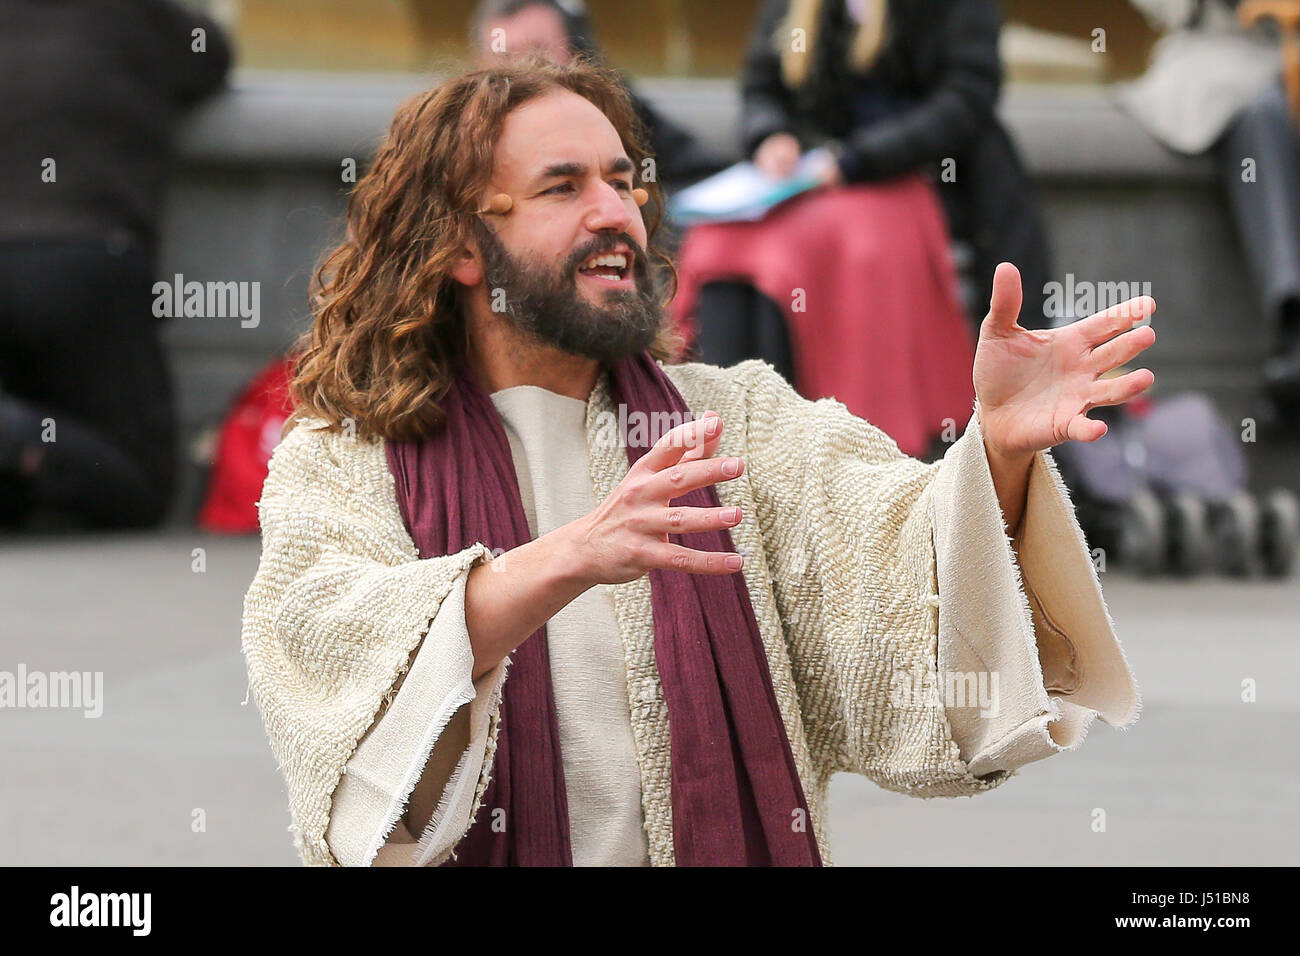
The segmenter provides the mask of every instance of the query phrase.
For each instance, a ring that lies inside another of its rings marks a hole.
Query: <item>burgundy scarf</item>
[[[677,865],[822,865],[807,806],[772,685],[767,660],[742,573],[718,576],[656,570],[650,572],[656,662],[669,716],[674,844]],[[490,549],[511,549],[531,540],[504,425],[493,403],[466,367],[443,398],[447,426],[423,441],[385,443],[402,517],[422,558],[451,554],[481,542]],[[567,799],[544,626],[514,650],[503,690],[495,763],[478,815],[447,865],[572,865]],[[676,387],[646,352],[610,367],[613,401],[626,403],[628,415],[673,412],[690,418],[690,412]],[[728,530],[671,536],[669,540],[701,551],[735,551]],[[674,500],[684,506],[719,507],[716,489],[710,485]],[[505,826],[493,829],[496,808],[505,808]],[[630,465],[649,447],[627,448]]]

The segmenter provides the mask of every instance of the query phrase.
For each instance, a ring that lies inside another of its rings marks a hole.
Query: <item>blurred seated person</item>
[[[1300,143],[1282,82],[1278,37],[1267,21],[1246,29],[1237,18],[1238,0],[1132,0],[1157,30],[1167,33],[1155,47],[1148,71],[1138,80],[1120,88],[1118,100],[1140,124],[1168,148],[1184,155],[1210,155],[1215,160],[1271,338],[1271,354],[1262,368],[1262,388],[1280,414],[1280,425],[1300,423]]]
[[[584,56],[597,62],[605,62],[604,56],[597,44],[582,0],[482,0],[477,8],[472,33],[480,67],[491,67],[498,58],[530,53],[539,54],[560,65],[565,65],[577,56]],[[655,110],[626,83],[635,109],[648,134],[658,182],[669,190],[686,186],[718,171],[728,165],[727,160],[702,144],[690,133]]]
[[[1026,328],[1046,328],[1042,291],[1048,277],[1046,241],[1029,184],[1010,140],[993,113],[1002,80],[998,51],[1000,16],[990,0],[765,0],[753,31],[743,73],[743,152],[772,177],[789,176],[804,150],[825,145],[836,159],[821,170],[822,187],[782,204],[759,222],[714,223],[689,230],[679,257],[680,290],[673,314],[696,339],[701,360],[725,366],[755,356],[772,362],[808,398],[832,396],[889,433],[909,455],[924,455],[952,424],[970,417],[974,325],[960,302],[950,234],[963,239],[972,254],[976,301],[987,303],[997,262],[1014,261],[1024,276],[1025,301],[1021,321]]]
[[[0,178],[0,414],[0,527],[27,531],[57,527],[126,528],[154,526],[166,518],[178,469],[172,387],[153,310],[157,236],[173,126],[183,110],[221,85],[230,63],[230,48],[214,21],[166,0],[0,0],[0,142],[5,143],[6,171]]]

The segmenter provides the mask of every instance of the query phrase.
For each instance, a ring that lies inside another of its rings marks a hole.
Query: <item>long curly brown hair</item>
[[[297,363],[290,389],[295,408],[284,433],[304,414],[323,419],[336,431],[351,425],[358,437],[377,435],[390,441],[417,440],[435,432],[445,419],[439,404],[466,356],[467,332],[459,298],[461,286],[449,275],[458,252],[473,235],[472,224],[493,169],[496,143],[507,115],[522,104],[555,89],[569,90],[589,100],[610,119],[651,198],[642,209],[647,216],[647,251],[665,307],[676,289],[675,270],[655,239],[664,214],[656,176],[646,176],[647,134],[617,73],[583,58],[562,66],[534,57],[461,75],[406,101],[399,109],[369,171],[354,186],[347,205],[347,238],[323,260],[312,282],[313,323],[296,344]],[[664,314],[665,322],[650,352],[667,362],[679,355],[681,343]]]

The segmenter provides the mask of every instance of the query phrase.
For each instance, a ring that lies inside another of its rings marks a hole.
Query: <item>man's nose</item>
[[[591,232],[610,230],[625,232],[631,220],[631,211],[625,198],[614,186],[607,183],[602,183],[595,188],[595,197],[587,214],[586,225]]]

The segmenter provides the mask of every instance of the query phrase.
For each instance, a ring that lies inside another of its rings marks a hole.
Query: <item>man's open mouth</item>
[[[593,278],[616,283],[626,280],[630,274],[632,257],[630,253],[617,252],[600,254],[589,259],[579,267],[578,272],[583,275]]]

